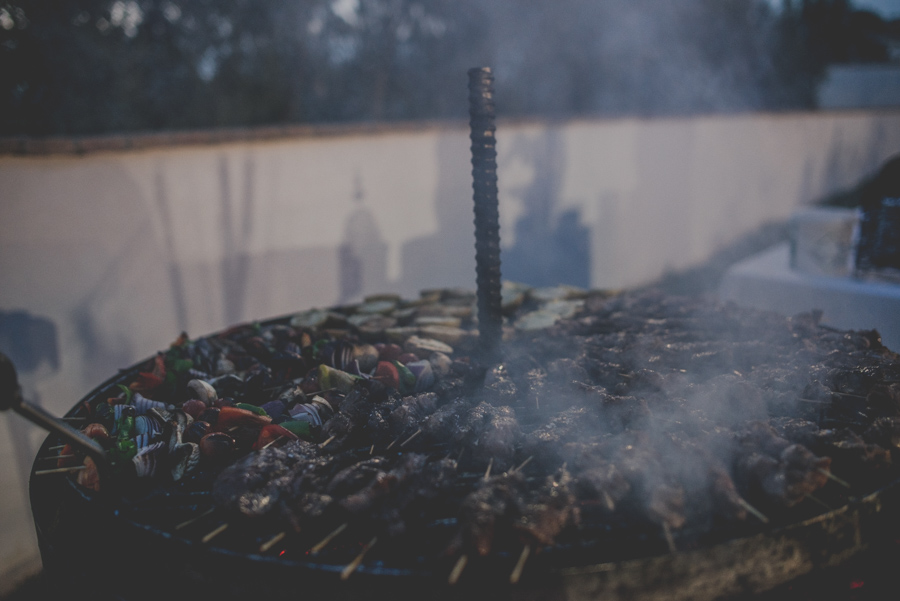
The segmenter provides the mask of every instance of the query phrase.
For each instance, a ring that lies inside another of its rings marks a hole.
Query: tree
[[[238,126],[298,122],[463,118],[466,113],[465,71],[472,66],[494,66],[499,109],[502,115],[663,115],[711,112],[813,108],[817,86],[829,62],[887,60],[886,39],[897,36],[898,24],[887,24],[873,14],[854,10],[846,0],[785,0],[784,9],[775,12],[767,0],[682,0],[676,3],[641,0],[301,0],[0,0],[0,134],[73,134]]]

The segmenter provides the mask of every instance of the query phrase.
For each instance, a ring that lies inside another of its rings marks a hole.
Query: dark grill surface
[[[218,471],[205,469],[175,486],[151,480],[132,483],[123,492],[110,487],[97,494],[80,488],[68,477],[32,477],[32,502],[46,573],[56,583],[103,598],[291,598],[304,594],[350,599],[379,598],[388,593],[397,598],[448,598],[585,599],[614,594],[621,598],[718,598],[710,592],[738,573],[737,583],[722,587],[732,599],[823,598],[866,599],[894,583],[885,567],[898,555],[896,468],[880,475],[878,485],[855,474],[842,474],[854,483],[849,489],[831,482],[789,508],[762,507],[771,520],[764,528],[756,519],[718,521],[713,527],[691,523],[662,535],[659,525],[623,512],[612,516],[590,502],[581,503],[581,523],[563,530],[554,541],[529,558],[520,586],[509,587],[509,575],[519,560],[520,546],[498,543],[495,552],[471,562],[457,586],[446,583],[458,557],[443,553],[456,534],[459,518],[455,509],[476,483],[486,477],[476,460],[463,461],[452,487],[435,502],[425,525],[389,538],[362,520],[345,529],[330,522],[305,524],[296,532],[275,518],[241,519],[217,506],[210,491]],[[636,345],[611,355],[600,342],[587,343],[584,362],[608,388],[629,399],[652,379],[650,370],[624,371]],[[765,350],[749,342],[728,352],[692,341],[691,346],[650,344],[667,362],[718,369],[723,361],[746,361]],[[854,423],[866,408],[846,394],[840,402],[811,401],[802,410],[821,425]],[[615,304],[608,311],[611,321],[563,321],[552,331],[559,341],[570,332],[587,330],[604,340],[629,325]],[[119,374],[86,397],[85,402],[108,397],[146,368],[144,362]],[[849,391],[874,371],[835,375]],[[87,417],[87,403],[79,403],[68,415],[72,418]],[[815,319],[805,318],[793,323],[797,329],[816,329]],[[37,458],[50,457],[57,441],[48,439]],[[361,562],[347,581],[339,578],[357,558]],[[440,456],[456,450],[434,445],[429,452]],[[787,579],[791,581],[761,596],[756,592]],[[363,447],[342,449],[363,457],[372,451]],[[378,449],[383,457],[400,457],[404,451]],[[864,333],[851,340],[867,344],[875,336]],[[528,408],[520,410],[521,422],[529,428]],[[841,333],[824,332],[841,342]],[[605,362],[612,355],[620,364]]]

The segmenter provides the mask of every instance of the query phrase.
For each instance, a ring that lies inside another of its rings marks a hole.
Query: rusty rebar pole
[[[486,360],[495,359],[499,342],[502,336],[500,250],[498,196],[496,165],[495,110],[493,92],[493,77],[490,67],[469,69],[469,102],[472,163],[476,260],[476,276],[480,350]]]

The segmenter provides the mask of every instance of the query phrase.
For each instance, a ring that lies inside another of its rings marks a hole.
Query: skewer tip
[[[209,514],[213,513],[215,507],[209,509],[203,513],[199,515],[182,522],[175,526],[175,531],[180,530],[195,522]]]
[[[87,465],[80,465],[68,467],[58,468],[43,470],[36,470],[34,473],[35,476],[42,475],[56,474],[69,473],[82,470],[87,469]]]
[[[530,554],[531,549],[530,545],[526,545],[523,549],[517,562],[511,574],[509,580],[511,584],[517,584],[520,579],[526,562]]]
[[[458,558],[456,563],[450,573],[448,577],[448,584],[455,585],[458,581],[468,561],[468,557],[465,553]]]
[[[533,457],[533,455],[525,459],[520,465],[516,467],[511,471],[516,472],[517,472],[523,469],[526,465],[532,461]]]
[[[850,484],[844,480],[838,477],[828,470],[822,468],[818,468],[818,471],[824,475],[838,484],[848,489],[851,488]]]
[[[260,450],[264,450],[276,443],[284,438],[283,436],[279,436],[264,445]]]
[[[420,428],[408,438],[403,442],[400,445],[401,449],[403,447],[411,441],[417,436],[422,433],[422,429]]]
[[[768,525],[769,519],[762,513],[743,499],[739,499],[739,504],[747,511],[753,515],[763,523]]]
[[[664,536],[668,547],[671,554],[677,554],[677,549],[671,529],[667,523],[663,521],[662,527]]]
[[[322,540],[311,548],[309,552],[311,555],[315,555],[318,553],[334,539],[338,535],[345,530],[348,526],[347,522],[339,526]]]
[[[377,537],[373,537],[363,548],[359,554],[345,567],[341,574],[341,580],[347,580],[352,574],[361,564],[366,554],[374,545],[377,541]]]
[[[262,544],[259,549],[259,553],[265,553],[286,536],[286,532],[282,531],[271,538]]]
[[[229,524],[227,522],[222,524],[218,527],[209,533],[204,536],[201,540],[203,543],[207,543],[217,536],[223,532],[228,528]]]

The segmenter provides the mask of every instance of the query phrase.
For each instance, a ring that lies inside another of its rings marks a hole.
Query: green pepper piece
[[[312,436],[309,422],[305,421],[287,421],[277,424],[303,439],[308,441],[312,441]]]
[[[416,377],[407,367],[398,361],[393,361],[394,366],[397,368],[399,379],[399,392],[404,395],[414,393],[416,382]]]
[[[131,404],[134,392],[128,387],[119,383],[117,386],[125,395],[125,404]]]
[[[137,455],[137,445],[134,440],[130,439],[118,439],[113,446],[108,452],[108,456],[111,462],[114,466],[123,464],[130,461]]]
[[[195,366],[193,361],[189,359],[177,359],[172,362],[172,370],[178,373],[182,373],[186,372]]]

